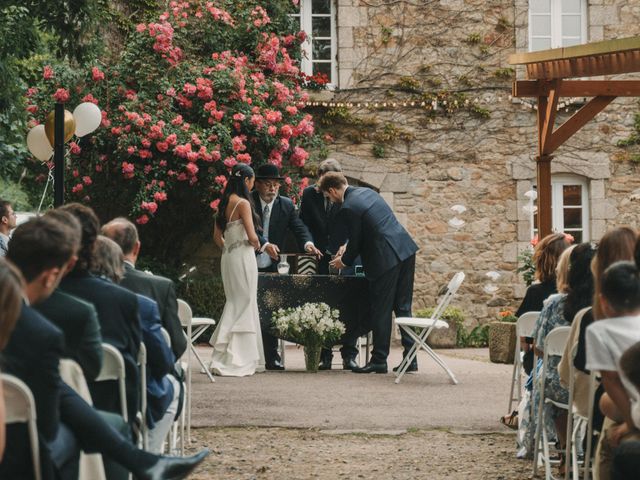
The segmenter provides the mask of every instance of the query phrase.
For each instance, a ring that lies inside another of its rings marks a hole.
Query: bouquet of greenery
[[[324,345],[329,347],[345,333],[345,325],[339,321],[339,310],[330,308],[326,303],[305,303],[304,305],[293,308],[277,310],[272,317],[272,326],[277,336],[288,339],[300,344],[304,345],[306,366],[308,371],[317,371],[321,349]]]

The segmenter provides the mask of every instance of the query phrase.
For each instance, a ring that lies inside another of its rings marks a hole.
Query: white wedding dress
[[[254,249],[249,242],[242,220],[238,219],[227,223],[223,236],[225,242],[221,259],[221,271],[226,301],[220,321],[209,342],[214,348],[210,366],[213,373],[222,376],[247,376],[264,370],[264,355],[257,301],[257,284],[258,276],[257,263]]]

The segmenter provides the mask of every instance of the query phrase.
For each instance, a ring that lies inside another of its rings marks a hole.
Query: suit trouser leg
[[[412,302],[414,282],[415,264],[415,255],[413,255],[402,262],[401,265],[396,287],[396,292],[394,304],[394,312],[396,317],[412,317]],[[403,355],[406,355],[414,343],[413,339],[401,329],[401,342],[404,350]]]
[[[402,265],[402,262],[386,272],[375,280],[370,281],[370,290],[373,342],[373,347],[371,361],[373,363],[385,363],[389,354],[392,322],[392,314],[395,305],[397,284]]]
[[[103,419],[93,407],[85,402],[78,394],[65,384],[62,384],[60,399],[60,417],[62,422],[69,427],[77,439],[81,449],[87,453],[100,453],[107,456],[134,473],[152,465],[157,461],[158,457],[138,449],[126,438],[103,420]]]

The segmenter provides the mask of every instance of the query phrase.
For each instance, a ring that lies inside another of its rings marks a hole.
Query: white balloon
[[[465,212],[467,209],[464,205],[456,204],[458,205],[453,205],[450,209],[458,214],[461,214]]]
[[[463,220],[456,217],[454,217],[448,221],[448,224],[452,227],[456,229],[458,229],[465,225],[466,222]]]
[[[85,102],[80,104],[74,109],[73,114],[76,124],[76,129],[75,133],[78,137],[82,137],[94,131],[99,127],[102,120],[101,112],[98,106],[90,102]]]
[[[486,273],[486,276],[490,278],[492,281],[496,281],[500,279],[501,275],[500,272],[494,271],[490,271]]]
[[[493,284],[489,283],[488,283],[484,285],[483,289],[485,293],[492,295],[498,291],[499,289],[499,287]]]
[[[32,155],[41,161],[46,161],[50,159],[53,154],[53,149],[48,140],[45,132],[45,128],[43,124],[36,126],[30,130],[27,136],[27,146]]]
[[[536,200],[538,195],[536,190],[530,190],[526,192],[525,192],[524,196],[532,200]]]

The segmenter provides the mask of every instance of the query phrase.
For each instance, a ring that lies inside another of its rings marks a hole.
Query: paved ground
[[[443,370],[430,358],[419,356],[419,373],[405,375],[400,384],[394,384],[394,374],[355,374],[341,369],[341,364],[334,366],[334,370],[315,373],[304,373],[304,361],[301,348],[289,347],[286,352],[286,372],[268,372],[244,378],[217,377],[213,385],[204,374],[195,374],[193,380],[193,425],[200,427],[258,426],[267,427],[318,428],[332,430],[346,430],[394,432],[414,428],[422,429],[441,428],[468,431],[502,431],[497,419],[506,412],[512,366],[488,363],[488,349],[442,350],[438,352],[445,360],[459,381],[459,385],[453,385]],[[399,364],[401,349],[394,348],[390,357],[389,368]],[[202,357],[208,359],[211,350],[200,347]],[[339,363],[339,353],[333,360]]]
[[[476,349],[439,351],[460,382],[453,386],[445,373],[430,359],[419,357],[419,373],[406,376],[400,384],[394,384],[394,375],[359,375],[341,370],[341,364],[334,366],[335,370],[313,374],[303,372],[303,352],[294,347],[287,349],[285,372],[268,372],[245,378],[217,378],[214,384],[203,374],[194,375],[193,430],[190,453],[206,446],[213,452],[192,479],[247,479],[266,480],[297,479],[375,479],[482,480],[486,479],[523,480],[531,477],[531,462],[515,460],[515,434],[498,423],[498,418],[506,412],[511,366],[488,363],[488,349]],[[401,354],[399,349],[393,349],[389,367],[397,365]],[[209,348],[198,348],[206,360],[210,354]]]

